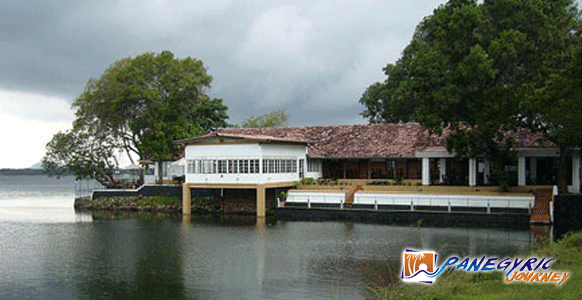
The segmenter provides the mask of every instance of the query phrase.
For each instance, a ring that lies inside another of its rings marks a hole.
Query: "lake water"
[[[515,255],[524,253],[534,243],[530,231],[503,229],[455,228],[435,228],[342,222],[283,222],[270,218],[266,220],[239,216],[181,218],[146,214],[92,214],[73,210],[74,182],[72,178],[57,179],[40,176],[0,176],[0,299],[365,299],[367,286],[388,284],[399,277],[401,252],[406,248],[436,250],[441,258],[453,254],[476,256],[480,254]]]

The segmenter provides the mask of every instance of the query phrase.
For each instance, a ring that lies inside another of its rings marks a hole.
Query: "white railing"
[[[523,209],[531,210],[533,206],[535,197],[495,196],[459,195],[436,195],[414,194],[383,194],[361,193],[355,193],[354,204],[374,205],[377,210],[378,205],[406,206],[413,210],[418,206],[441,207],[447,207],[450,212],[452,207],[467,207],[486,208],[488,213],[493,208],[500,208]]]
[[[338,204],[341,206],[343,206],[346,196],[346,192],[339,192],[335,193],[329,192],[290,192],[287,197],[286,202],[291,203],[307,203],[308,207],[311,207],[311,204]]]

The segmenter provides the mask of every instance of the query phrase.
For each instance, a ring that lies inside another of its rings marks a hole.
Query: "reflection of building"
[[[456,156],[445,149],[446,132],[443,136],[432,135],[418,123],[398,123],[391,124],[257,128],[245,129],[237,128],[221,129],[200,138],[180,141],[186,144],[186,157],[189,165],[186,175],[186,182],[205,182],[214,183],[235,181],[249,183],[289,180],[305,177],[340,179],[416,179],[427,185],[438,183],[452,185],[487,185],[496,183],[492,175],[490,162],[483,157],[472,158]],[[560,149],[551,143],[538,144],[539,136],[523,129],[509,134],[514,140],[514,149],[518,155],[518,161],[505,167],[510,176],[510,182],[520,186],[528,185],[555,184]],[[580,188],[580,154],[578,150],[569,161],[569,189],[577,193]],[[248,159],[237,169],[233,169],[235,161],[240,164],[240,159]],[[286,177],[281,175],[288,171],[295,174]],[[286,169],[290,160],[294,160],[290,169]],[[273,170],[269,164],[274,159]],[[247,163],[250,169],[243,169]],[[238,176],[231,176],[235,170]]]

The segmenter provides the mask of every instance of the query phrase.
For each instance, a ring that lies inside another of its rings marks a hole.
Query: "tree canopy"
[[[113,182],[113,173],[118,164],[116,156],[118,149],[115,139],[110,136],[104,135],[93,135],[87,131],[87,127],[78,128],[64,132],[60,132],[54,135],[50,142],[46,145],[47,151],[42,160],[42,167],[48,175],[61,176],[73,173],[78,180],[85,179],[93,179],[106,186]]]
[[[257,128],[272,127],[276,127],[287,126],[288,115],[284,109],[278,110],[272,112],[257,116],[252,116],[244,120],[240,127],[244,128]]]
[[[76,112],[73,131],[63,134],[76,135],[77,131],[85,132],[93,138],[97,136],[108,136],[102,147],[122,149],[130,156],[134,154],[143,160],[147,159],[157,161],[169,160],[176,157],[178,149],[173,141],[179,139],[197,136],[226,125],[227,107],[222,103],[222,99],[212,98],[207,94],[212,78],[207,72],[202,61],[188,57],[181,59],[177,58],[169,51],[163,51],[158,54],[148,52],[132,58],[125,58],[117,61],[106,70],[99,79],[89,79],[84,91],[72,104]],[[47,146],[47,153],[54,153],[58,146],[71,147],[51,141]],[[56,165],[67,166],[69,160],[65,157],[55,161]],[[58,133],[53,139],[61,139]]]
[[[417,121],[434,131],[439,132],[448,127],[452,130],[447,141],[447,148],[461,155],[473,156],[484,154],[491,159],[499,177],[503,177],[502,164],[508,157],[512,142],[503,133],[523,126],[542,131],[547,139],[560,144],[560,140],[553,137],[557,131],[551,127],[569,127],[574,124],[566,118],[552,118],[553,111],[561,107],[580,107],[581,99],[558,94],[556,85],[565,86],[579,79],[580,75],[570,77],[576,69],[566,73],[567,66],[574,67],[572,50],[580,46],[580,19],[577,9],[571,0],[546,1],[536,0],[489,0],[480,4],[473,0],[451,0],[434,11],[433,15],[426,17],[418,26],[411,42],[404,50],[400,59],[384,68],[386,81],[372,84],[359,100],[366,108],[362,114],[372,123]],[[571,99],[568,104],[558,105],[549,110],[542,104],[550,98],[558,102]],[[565,109],[560,111],[576,119],[574,110]]]

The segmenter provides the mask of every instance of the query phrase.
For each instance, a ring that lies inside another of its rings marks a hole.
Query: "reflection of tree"
[[[309,264],[309,269],[316,275],[318,280],[325,279],[335,281],[339,281],[340,285],[353,285],[356,283],[363,283],[362,287],[369,286],[376,286],[381,287],[390,285],[396,283],[399,279],[399,261],[389,260],[382,260],[346,258],[333,258],[329,257],[324,259],[320,258],[311,260]]]
[[[179,222],[172,220],[153,221],[135,220],[109,221],[93,223],[94,227],[87,239],[92,245],[85,247],[88,252],[78,254],[80,267],[84,270],[81,280],[77,280],[78,284],[79,298],[94,299],[185,299],[184,289],[181,246],[179,236]]]

